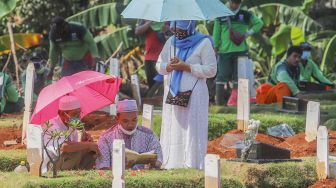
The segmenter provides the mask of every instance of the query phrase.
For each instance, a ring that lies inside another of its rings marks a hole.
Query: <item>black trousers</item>
[[[151,61],[147,60],[144,62],[144,66],[147,79],[148,87],[151,88],[154,84],[155,82],[154,77],[158,74],[155,67],[156,63],[156,61]]]

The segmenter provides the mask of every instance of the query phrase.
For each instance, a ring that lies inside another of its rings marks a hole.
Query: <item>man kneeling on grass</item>
[[[98,144],[101,154],[96,161],[96,167],[99,169],[107,170],[112,168],[112,153],[113,141],[116,139],[121,139],[125,141],[125,146],[128,150],[132,150],[140,154],[150,152],[157,155],[152,158],[148,158],[147,162],[143,163],[138,161],[130,160],[130,156],[129,154],[133,151],[126,151],[126,168],[140,169],[144,167],[145,164],[150,164],[150,166],[156,168],[160,168],[162,163],[162,153],[160,143],[158,139],[151,130],[137,124],[138,120],[138,112],[137,105],[135,100],[124,100],[118,102],[117,107],[117,120],[118,124],[114,125],[103,134],[100,138]]]
[[[51,127],[47,129],[49,132],[58,131],[62,132],[69,131],[70,135],[65,137],[66,136],[62,135],[58,138],[53,138],[49,135],[44,135],[44,144],[49,143],[46,147],[46,151],[44,153],[44,159],[42,167],[42,173],[46,172],[46,171],[51,169],[51,163],[47,153],[47,151],[49,155],[54,161],[58,156],[58,147],[62,142],[63,144],[60,149],[60,157],[56,164],[57,170],[65,170],[86,169],[84,170],[92,169],[95,163],[96,157],[99,152],[97,144],[93,142],[91,136],[83,131],[82,139],[79,139],[78,131],[70,127],[71,120],[75,119],[79,119],[81,110],[79,101],[76,97],[70,96],[66,96],[61,98],[59,102],[59,109],[58,116],[50,120]]]

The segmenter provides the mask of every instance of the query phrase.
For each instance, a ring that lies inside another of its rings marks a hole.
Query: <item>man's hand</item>
[[[99,157],[101,154],[101,153],[97,144],[95,143],[89,142],[91,143],[86,143],[89,144],[89,150],[95,152]]]
[[[83,136],[82,141],[93,142],[93,140],[92,136],[88,133],[84,131],[83,132]]]
[[[297,93],[295,96],[296,98],[303,99],[304,97],[305,96],[301,93]]]

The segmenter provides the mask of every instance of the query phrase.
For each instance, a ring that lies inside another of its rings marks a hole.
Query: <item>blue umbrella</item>
[[[229,16],[234,15],[234,13],[222,3],[218,0],[132,0],[129,4],[121,14],[126,18],[144,19],[158,22],[178,20],[210,20],[214,19],[218,17]]]

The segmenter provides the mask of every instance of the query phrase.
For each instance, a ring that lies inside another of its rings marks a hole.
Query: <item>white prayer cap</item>
[[[137,104],[135,100],[131,100],[125,99],[126,100],[119,101],[117,104],[117,111],[118,113],[123,112],[136,112],[138,111]]]
[[[59,110],[60,110],[64,111],[77,109],[81,107],[80,104],[80,102],[76,97],[72,96],[65,96],[61,98],[59,102]]]

